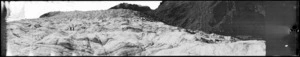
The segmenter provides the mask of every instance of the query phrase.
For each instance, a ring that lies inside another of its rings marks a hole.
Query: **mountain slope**
[[[231,36],[246,40],[253,39],[264,39],[265,33],[265,18],[264,2],[262,1],[163,1],[158,8],[153,11],[146,13],[153,16],[158,18],[156,19],[170,25],[192,30],[198,30],[203,31],[209,33],[216,33],[218,34]]]

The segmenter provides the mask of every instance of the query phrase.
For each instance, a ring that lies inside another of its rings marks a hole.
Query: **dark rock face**
[[[134,4],[122,3],[120,4],[110,8],[111,9],[128,9],[138,11],[142,11],[140,12],[146,11],[150,11],[151,10],[150,7],[146,6],[141,6]]]
[[[52,12],[49,12],[42,15],[39,17],[42,18],[51,17],[61,13],[60,11],[56,11]]]
[[[152,13],[151,14],[160,19],[157,19],[171,25],[176,26],[188,29],[195,30],[199,30],[210,33],[215,33],[224,35],[228,35],[246,39],[248,39],[252,37],[258,38],[262,38],[264,35],[265,27],[264,29],[265,23],[264,18],[265,14],[263,2],[261,1],[209,1],[163,1],[159,7]]]
[[[9,3],[7,2],[2,2],[1,0],[1,25],[2,23],[1,27],[1,31],[7,31],[5,30],[6,28],[5,24],[6,25],[5,21],[6,23],[6,19],[8,14],[6,14],[10,12],[8,7],[6,7],[6,3]],[[1,56],[5,56],[6,54],[6,47],[5,49],[6,45],[6,41],[7,42],[5,37],[8,35],[5,33],[1,33]]]

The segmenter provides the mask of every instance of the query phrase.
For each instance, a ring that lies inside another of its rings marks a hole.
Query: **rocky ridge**
[[[119,4],[110,8],[111,9],[128,9],[141,12],[148,11],[152,10],[149,8],[151,7],[146,6],[142,6],[134,4],[122,3]]]
[[[24,20],[8,22],[7,29],[7,41],[8,55],[21,56],[87,56],[145,56],[168,55],[253,55],[265,55],[265,40],[240,40],[233,37],[220,35],[211,33],[210,34],[200,31],[193,33],[189,33],[186,29],[180,28],[173,26],[167,25],[161,22],[157,22],[149,20],[150,18],[141,17],[139,12],[125,9],[112,9],[108,10],[86,11],[76,11],[64,12],[50,17]]]

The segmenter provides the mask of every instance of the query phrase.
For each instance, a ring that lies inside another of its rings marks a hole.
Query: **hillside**
[[[155,19],[158,20],[170,25],[179,27],[192,30],[198,30],[203,31],[209,33],[213,33],[230,36],[237,37],[237,38],[246,40],[263,39],[265,40],[264,35],[265,37],[265,23],[267,22],[265,16],[266,12],[265,11],[265,6],[263,1],[163,1],[158,8],[153,11],[147,12],[148,14],[158,18]]]

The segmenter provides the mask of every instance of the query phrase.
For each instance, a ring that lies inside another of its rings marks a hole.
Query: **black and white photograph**
[[[246,1],[210,0],[188,1],[148,0],[135,1],[111,1],[107,0],[79,1],[75,0],[49,1],[12,1],[1,1],[1,56],[299,56],[299,39],[298,35],[299,31],[299,1],[295,0],[285,1],[252,1],[250,0]]]

